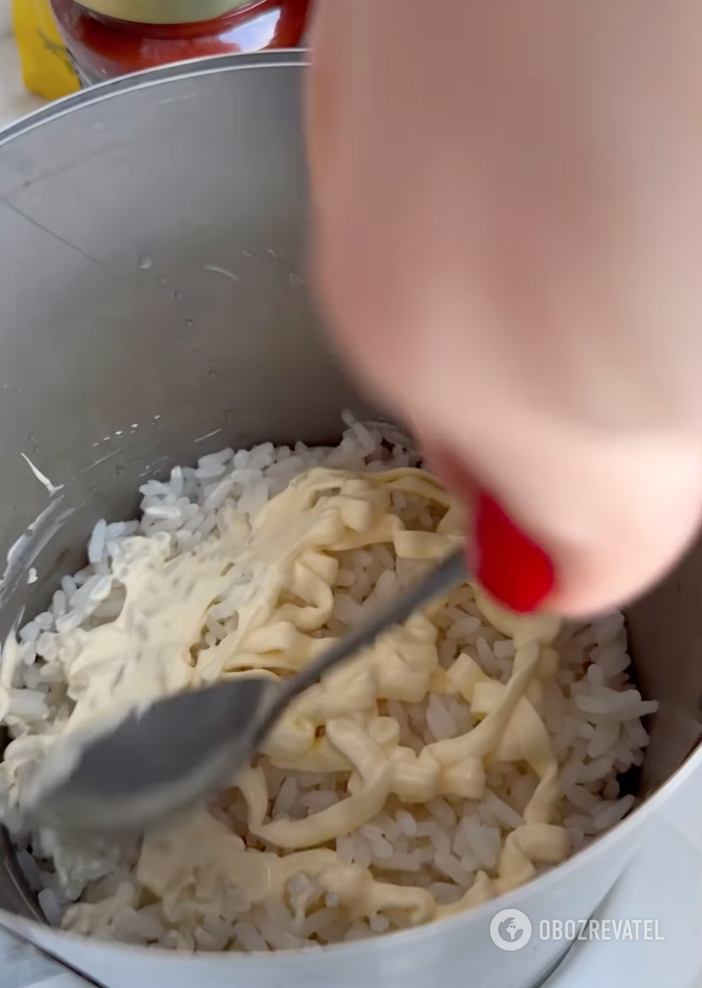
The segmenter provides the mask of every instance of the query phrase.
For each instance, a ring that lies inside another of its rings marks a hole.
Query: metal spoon
[[[322,657],[286,681],[257,676],[238,677],[210,687],[172,695],[90,731],[77,733],[56,745],[29,783],[21,806],[28,822],[63,830],[96,835],[134,834],[155,827],[170,817],[212,797],[232,782],[294,698],[320,680],[324,673],[372,645],[380,635],[409,618],[416,609],[468,579],[462,552],[456,551],[418,583],[335,643]]]

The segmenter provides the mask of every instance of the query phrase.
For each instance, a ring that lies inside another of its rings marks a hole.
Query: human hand
[[[666,5],[648,0],[592,0],[588,3],[450,0],[431,6],[420,0],[319,0],[314,30],[308,125],[319,292],[338,345],[381,400],[415,428],[440,473],[474,505],[477,570],[490,590],[508,604],[527,609],[541,602],[575,616],[626,602],[660,577],[689,544],[699,521],[702,499],[702,6],[695,0]]]

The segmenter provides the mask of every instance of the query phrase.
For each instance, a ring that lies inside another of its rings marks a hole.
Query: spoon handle
[[[331,668],[373,645],[377,638],[393,627],[406,621],[414,612],[433,598],[446,593],[454,587],[469,579],[462,547],[450,555],[425,577],[375,613],[345,634],[316,661],[300,672],[286,683],[279,701],[276,705],[275,716],[295,697],[319,681],[322,675]]]

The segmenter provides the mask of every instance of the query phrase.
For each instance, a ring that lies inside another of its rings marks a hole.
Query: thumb
[[[430,441],[426,444],[429,461],[446,483],[470,504],[469,561],[481,582],[493,596],[516,611],[529,611],[543,605],[570,616],[581,616],[626,603],[660,579],[690,545],[698,528],[702,503],[702,459],[699,438],[674,436],[643,437],[593,436],[574,442],[571,432],[569,448],[538,449],[538,444],[528,443],[529,463],[507,460],[452,451]]]

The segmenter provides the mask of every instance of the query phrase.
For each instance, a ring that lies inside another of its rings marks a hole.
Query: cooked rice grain
[[[72,705],[65,694],[64,667],[80,653],[82,632],[119,614],[123,596],[110,571],[118,543],[136,533],[150,537],[166,531],[184,553],[217,531],[224,531],[243,514],[250,520],[300,472],[319,465],[355,470],[416,466],[416,455],[401,446],[387,447],[379,427],[368,427],[346,415],[347,430],[338,448],[310,449],[298,442],[293,449],[265,443],[248,450],[226,449],[202,456],[195,467],[174,468],[168,481],[147,480],[142,486],[141,516],[138,521],[97,522],[88,544],[88,566],[73,576],[64,576],[49,609],[19,630],[21,659],[14,673],[5,723],[11,737],[23,739],[13,750],[13,763],[41,758],[42,738],[67,720]],[[67,921],[71,902],[98,903],[117,896],[122,905],[97,930],[98,937],[188,951],[288,949],[361,939],[408,926],[409,917],[393,909],[361,920],[342,908],[336,895],[301,873],[289,880],[283,900],[243,910],[235,890],[229,890],[223,915],[208,915],[200,926],[166,919],[159,903],[144,904],[135,877],[138,847],[76,846],[45,833],[37,835],[15,834],[19,863],[52,925]],[[544,682],[539,706],[558,756],[562,793],[557,822],[567,827],[573,851],[626,816],[636,801],[632,795],[620,797],[617,773],[641,762],[649,736],[639,719],[655,710],[657,704],[642,699],[625,674],[630,665],[623,616],[615,613],[584,626],[563,629],[559,641],[561,661],[556,679]],[[479,869],[493,876],[505,836],[523,822],[521,816],[539,781],[526,764],[490,765],[486,794],[480,802],[440,796],[423,805],[403,805],[393,796],[375,820],[333,842],[339,863],[367,867],[377,880],[427,888],[440,904],[454,904],[472,884]],[[358,619],[361,613],[415,578],[419,569],[382,545],[341,554],[331,631],[336,634]],[[504,682],[509,678],[515,646],[484,621],[468,587],[455,593],[438,619],[440,665],[449,670],[461,651],[472,656],[487,675]],[[420,752],[425,742],[462,735],[474,724],[469,705],[460,697],[432,693],[421,703],[386,702],[384,713],[396,723],[401,744]],[[347,775],[287,772],[264,763],[272,819],[300,819],[330,807],[346,794]],[[395,491],[391,503],[406,522],[431,528],[433,520],[423,501]],[[224,605],[212,606],[202,634],[208,645],[221,641],[233,616]],[[216,814],[246,838],[246,806],[238,795]],[[12,821],[9,789],[0,772],[0,807]],[[250,838],[250,846],[262,849],[261,842]]]

